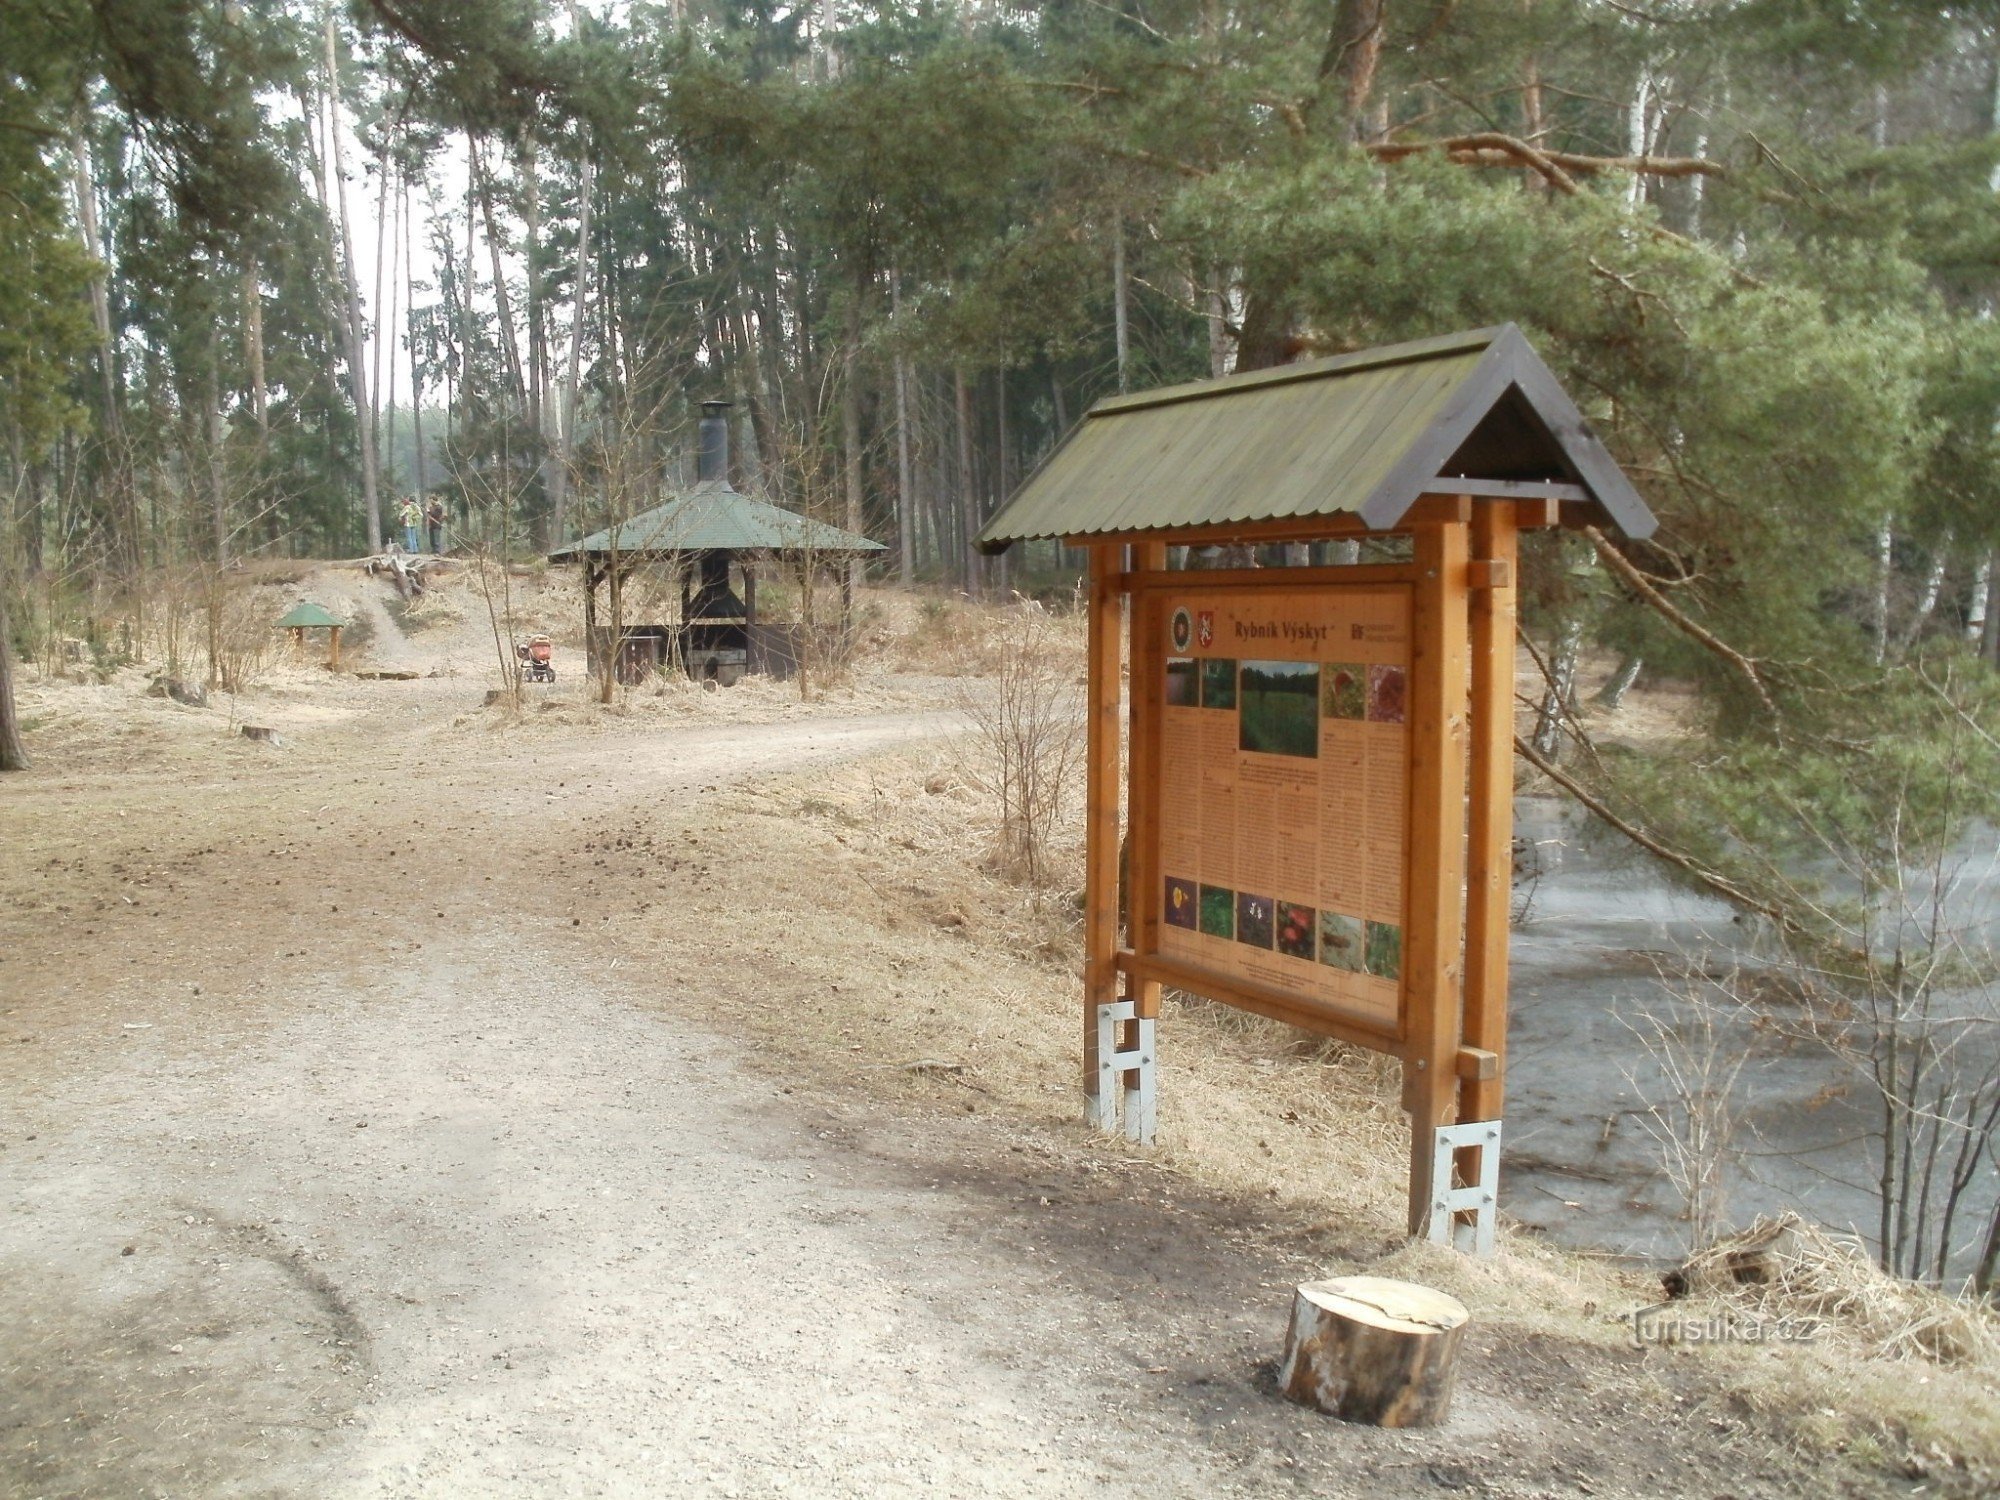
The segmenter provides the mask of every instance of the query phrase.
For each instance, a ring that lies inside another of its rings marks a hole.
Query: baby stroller
[[[552,663],[552,641],[546,634],[537,634],[516,646],[519,676],[523,682],[553,683],[555,679]]]

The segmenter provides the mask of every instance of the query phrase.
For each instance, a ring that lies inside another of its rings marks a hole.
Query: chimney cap
[[[730,409],[733,403],[723,399],[706,399],[701,402],[700,406],[704,416],[712,417],[721,415]]]

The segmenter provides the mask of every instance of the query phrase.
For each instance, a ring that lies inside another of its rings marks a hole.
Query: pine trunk
[[[517,412],[525,408],[527,399],[524,368],[505,278],[491,184],[476,137],[469,134],[469,162],[487,243],[493,282],[496,313],[514,406]]]
[[[1114,227],[1113,256],[1116,369],[1118,390],[1122,394],[1129,390],[1129,282],[1126,259],[1123,219]]]
[[[14,689],[10,630],[4,580],[0,580],[0,772],[23,770],[31,763],[21,740]]]
[[[1964,629],[1965,639],[1976,646],[1983,638],[1987,614],[1990,606],[1993,571],[1993,559],[1989,557],[1980,562],[1975,570]]]
[[[264,357],[263,316],[259,260],[253,256],[245,267],[242,282],[246,363],[251,384],[252,411],[261,436],[268,436],[268,397]]]
[[[1877,536],[1877,559],[1875,589],[1873,605],[1873,660],[1878,666],[1885,662],[1888,654],[1890,592],[1893,572],[1894,532],[1892,521],[1885,519],[1879,525]]]
[[[907,357],[899,347],[894,355],[893,370],[898,472],[898,575],[900,586],[907,590],[913,586],[916,506],[910,425],[910,375]],[[892,328],[900,319],[900,276],[892,269],[890,277]]]
[[[1988,606],[1983,620],[1979,646],[1980,655],[1989,663],[2000,666],[2000,608],[1995,608],[1989,596]],[[2000,568],[2000,551],[1990,555],[1987,561],[1989,577]]]
[[[98,347],[108,474],[115,528],[114,552],[121,555],[127,567],[136,570],[141,557],[137,488],[132,481],[122,430],[122,412],[105,268],[110,260],[100,237],[90,153],[80,128],[74,142],[76,207],[84,248],[94,264],[88,287]]]
[[[546,440],[545,418],[547,379],[545,312],[541,290],[540,241],[540,209],[537,153],[534,138],[528,135],[523,146],[524,205],[526,282],[525,287],[529,338],[527,384],[529,422],[538,440]]]
[[[1229,340],[1226,317],[1227,307],[1222,273],[1219,267],[1210,267],[1206,290],[1206,312],[1211,378],[1219,378],[1229,372]]]
[[[963,579],[966,591],[977,598],[982,594],[980,562],[974,545],[978,530],[973,453],[973,418],[970,389],[962,365],[954,368],[954,403],[958,464],[957,485]]]
[[[1595,702],[1608,709],[1615,710],[1620,707],[1625,696],[1631,690],[1643,668],[1643,658],[1635,653],[1626,656],[1617,669],[1595,696]]]
[[[573,310],[558,438],[558,459],[552,478],[552,540],[559,546],[566,538],[569,468],[573,460],[582,342],[586,316],[592,195],[594,173],[591,159],[586,156],[582,165],[577,248],[574,266]]]
[[[1347,141],[1359,140],[1368,110],[1381,60],[1384,25],[1384,0],[1336,0],[1332,25],[1318,72],[1319,88],[1318,110],[1325,112],[1329,104],[1334,107],[1338,136]]]
[[[1946,532],[1935,550],[1926,576],[1925,587],[1911,618],[1900,635],[1896,644],[1896,657],[1899,661],[1907,656],[1935,612],[1942,594],[1952,537],[1950,532]]]
[[[384,382],[382,368],[384,349],[391,323],[384,315],[385,263],[390,247],[389,230],[389,190],[390,186],[389,145],[393,138],[392,131],[377,158],[379,176],[373,292],[369,307],[376,317],[371,341],[370,408],[369,419],[377,452],[382,452],[382,411]]]
[[[1573,622],[1565,626],[1557,644],[1550,670],[1551,674],[1537,718],[1533,739],[1536,750],[1544,756],[1554,756],[1564,739],[1566,721],[1575,709],[1575,674],[1582,636],[1581,623]]]
[[[859,367],[862,286],[857,285],[847,316],[842,363],[841,418],[845,529],[856,535],[863,534],[863,470],[862,466]],[[846,571],[847,585],[850,593],[860,587],[864,577],[864,565],[859,556],[849,558]]]
[[[229,532],[225,458],[217,341],[211,332],[206,375],[205,419],[208,475],[216,563],[220,566],[229,562]]]
[[[362,309],[352,250],[352,235],[345,179],[334,11],[329,8],[324,27],[327,126],[330,142],[329,155],[335,184],[341,249],[341,268],[347,307],[347,340],[351,390],[359,433],[367,541],[371,554],[382,551],[383,534],[375,447],[365,359]]]

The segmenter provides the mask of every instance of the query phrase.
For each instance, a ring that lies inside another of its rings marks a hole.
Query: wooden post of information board
[[[1087,668],[1085,947],[1084,973],[1083,1068],[1087,1120],[1100,1129],[1109,1126],[1116,1101],[1100,1094],[1098,1009],[1117,1000],[1119,802],[1122,778],[1120,760],[1120,673],[1123,624],[1120,578],[1124,548],[1118,545],[1093,545],[1090,550]]]
[[[1153,810],[1159,806],[1162,769],[1158,729],[1162,722],[1165,683],[1161,670],[1165,657],[1158,610],[1143,607],[1136,593],[1132,598],[1132,669],[1128,677],[1131,706],[1130,769],[1128,777],[1129,808]],[[1157,837],[1133,838],[1128,874],[1130,946],[1139,953],[1158,952],[1160,915],[1164,898]],[[1166,544],[1141,541],[1132,545],[1131,561],[1134,574],[1156,573],[1166,570]],[[1161,986],[1158,980],[1135,979],[1132,990],[1139,1018],[1153,1019],[1158,1015]],[[1140,819],[1128,811],[1128,828],[1137,829]]]
[[[1125,590],[1130,647],[1126,684],[1130,707],[1127,751],[1125,908],[1128,940],[1139,951],[1156,951],[1163,896],[1157,835],[1150,827],[1159,798],[1161,717],[1164,701],[1164,651],[1158,613],[1129,586],[1136,575],[1165,570],[1165,544],[1147,541],[1131,544]],[[1126,974],[1124,1000],[1112,1014],[1118,1018],[1110,1029],[1112,1078],[1120,1095],[1123,1134],[1134,1143],[1151,1144],[1156,1136],[1156,1031],[1162,987],[1158,980]],[[1100,1111],[1108,1115],[1109,1102],[1103,1098],[1105,1028],[1099,1027]]]
[[[1456,1100],[1463,946],[1468,659],[1468,540],[1463,521],[1419,526],[1414,533],[1414,561],[1419,575],[1414,588],[1410,692],[1409,841],[1403,963],[1406,1019],[1403,1101],[1411,1126],[1410,1233],[1423,1237],[1432,1220],[1437,1129],[1447,1123]]]
[[[1482,576],[1470,599],[1471,699],[1469,858],[1463,1039],[1479,1064],[1462,1083],[1459,1118],[1468,1121],[1498,1121],[1502,1112],[1508,1015],[1508,934],[1511,900],[1513,805],[1513,746],[1518,550],[1517,518],[1510,503],[1479,506],[1473,520],[1472,559]]]

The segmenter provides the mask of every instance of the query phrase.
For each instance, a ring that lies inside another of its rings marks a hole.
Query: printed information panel
[[[1192,586],[1156,596],[1166,650],[1164,702],[1159,733],[1158,867],[1164,879],[1159,948],[1163,956],[1207,971],[1312,998],[1371,1030],[1399,1036],[1406,859],[1409,832],[1407,707],[1412,608],[1407,585],[1351,586],[1294,593],[1266,588],[1204,591]]]

